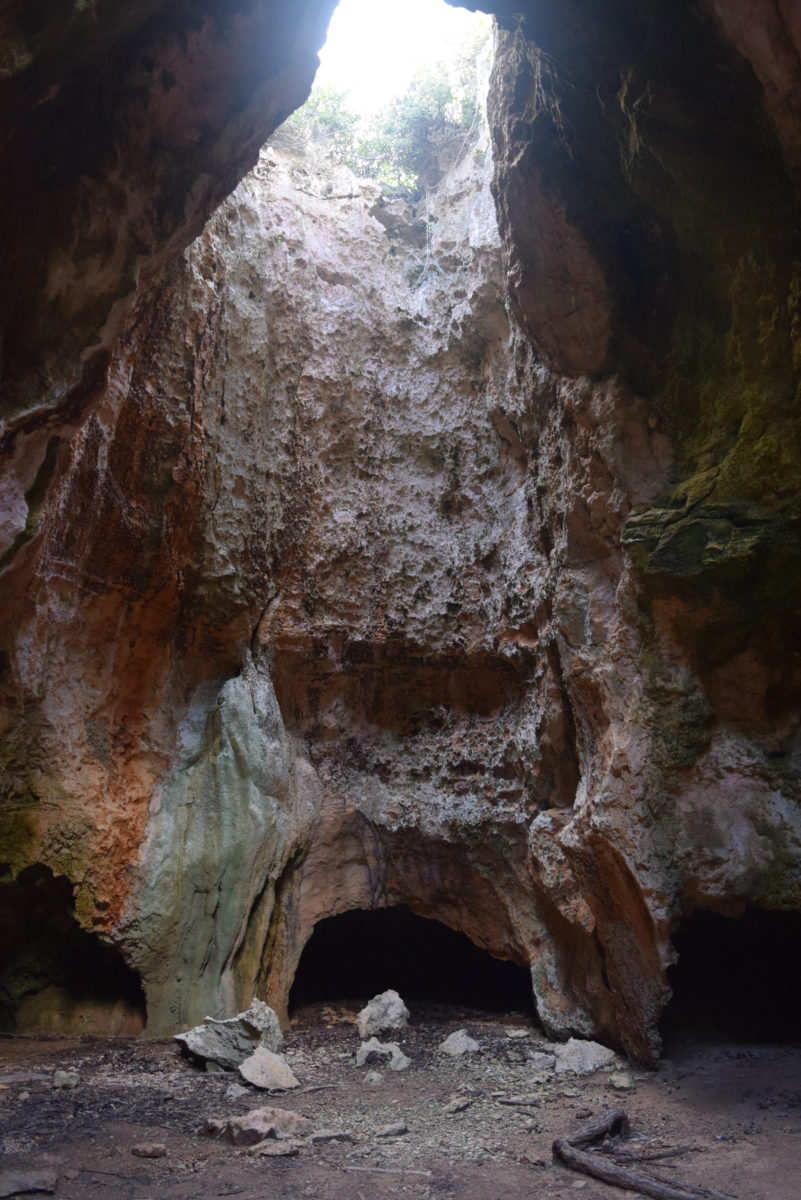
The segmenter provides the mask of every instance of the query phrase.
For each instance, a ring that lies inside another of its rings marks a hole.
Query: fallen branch
[[[623,1110],[613,1110],[597,1120],[585,1126],[569,1139],[559,1138],[553,1142],[553,1156],[570,1168],[611,1185],[636,1192],[653,1200],[733,1200],[720,1193],[690,1185],[678,1185],[651,1177],[620,1166],[599,1155],[586,1152],[580,1148],[599,1142],[608,1134],[628,1132],[628,1120]]]
[[[376,1173],[396,1175],[411,1175],[431,1177],[432,1172],[428,1171],[418,1170],[403,1168],[386,1168],[354,1166],[339,1166],[338,1169],[347,1172]]]

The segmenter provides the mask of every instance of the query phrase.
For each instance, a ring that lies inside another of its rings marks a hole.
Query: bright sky
[[[481,17],[460,8],[454,8],[440,0],[341,0],[329,26],[328,39],[320,54],[321,66],[317,77],[319,81],[336,85],[349,93],[349,104],[353,111],[369,112],[381,107],[393,96],[404,91],[415,71],[426,62],[445,58],[450,47],[459,42]]]

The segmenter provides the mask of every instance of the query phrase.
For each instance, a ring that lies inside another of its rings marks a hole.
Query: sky
[[[463,9],[451,7],[441,0],[341,0],[329,26],[328,39],[320,54],[321,66],[317,77],[319,82],[338,86],[349,93],[349,106],[354,111],[369,113],[379,108],[393,96],[404,91],[419,66],[445,57],[449,46],[459,42],[476,21],[476,15]]]

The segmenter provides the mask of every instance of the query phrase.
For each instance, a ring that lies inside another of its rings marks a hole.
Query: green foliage
[[[290,116],[287,123],[290,127],[304,131],[316,140],[324,140],[339,159],[344,160],[352,153],[355,128],[360,118],[348,109],[345,90],[330,84],[315,84],[310,96],[304,105]]]
[[[360,116],[348,107],[347,93],[336,85],[316,83],[306,104],[289,118],[289,125],[304,131],[312,140],[324,143],[336,158],[360,176],[376,180],[389,190],[400,189],[415,197],[428,185],[434,185],[442,175],[440,160],[449,143],[456,142],[458,150],[466,146],[478,127],[478,62],[492,31],[489,19],[466,40],[453,58],[418,69],[405,93],[393,98],[384,108],[369,116]]]

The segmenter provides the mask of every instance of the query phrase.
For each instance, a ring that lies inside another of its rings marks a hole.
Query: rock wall
[[[527,4],[524,25],[502,12],[487,139],[466,152],[418,214],[286,139],[274,144],[177,265],[152,275],[129,314],[106,329],[113,355],[78,362],[78,344],[52,324],[54,351],[26,349],[56,404],[9,418],[5,483],[2,855],[11,878],[35,862],[72,881],[79,921],[113,940],[144,980],[151,1033],[245,1006],[254,989],[282,1008],[313,922],[349,908],[402,904],[460,929],[495,954],[530,966],[539,1013],[551,1032],[605,1037],[644,1062],[655,1057],[674,929],[692,910],[799,909],[798,430],[797,23],[787,4],[740,0],[707,6]],[[82,347],[95,337],[82,317],[73,326]]]

